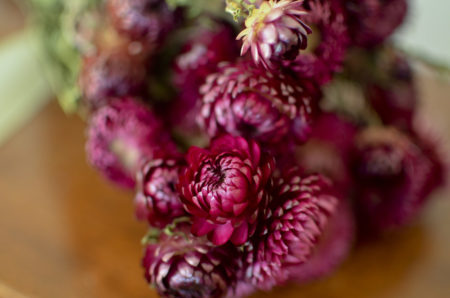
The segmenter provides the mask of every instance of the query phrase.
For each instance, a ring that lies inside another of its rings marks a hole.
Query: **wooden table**
[[[145,231],[145,226],[134,219],[132,201],[133,194],[117,189],[102,179],[85,163],[84,148],[84,124],[76,117],[66,117],[53,101],[30,123],[0,149],[0,297],[156,297],[154,291],[148,288],[142,277],[140,262],[142,249],[139,242]],[[434,194],[435,198],[425,211],[420,221],[397,233],[385,236],[377,242],[358,245],[350,257],[335,274],[324,280],[309,285],[284,287],[268,294],[259,293],[254,297],[342,297],[443,298],[450,297],[450,190],[443,190]],[[445,144],[448,152],[450,120],[449,85],[426,77],[420,81],[422,93],[427,100],[421,111],[430,117],[440,130],[447,133]]]

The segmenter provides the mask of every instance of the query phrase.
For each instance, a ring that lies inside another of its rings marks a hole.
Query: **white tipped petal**
[[[276,44],[274,43],[278,42],[278,37],[277,30],[274,24],[270,24],[264,28],[260,34],[260,36],[263,42],[266,43],[271,44]]]

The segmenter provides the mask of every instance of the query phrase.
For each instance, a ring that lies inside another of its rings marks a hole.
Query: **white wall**
[[[441,62],[450,67],[450,0],[409,0],[410,4],[410,9],[408,18],[406,23],[397,34],[396,38],[402,47],[406,50],[415,54],[419,54],[432,59],[437,62]]]

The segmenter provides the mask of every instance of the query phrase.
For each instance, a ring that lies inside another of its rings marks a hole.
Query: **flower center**
[[[222,168],[220,164],[214,163],[209,163],[202,171],[202,175],[204,183],[204,186],[207,187],[208,191],[212,191],[215,190],[220,187],[220,186],[225,180],[226,175]]]
[[[247,28],[253,28],[256,32],[260,30],[261,28],[265,26],[264,20],[268,14],[272,11],[274,4],[273,0],[270,0],[270,2],[263,2],[260,7],[252,10],[252,12],[248,18],[246,19],[245,24]]]
[[[212,180],[212,185],[216,188],[224,182],[225,178],[225,174],[220,166],[217,166],[212,168],[213,176],[211,176]]]

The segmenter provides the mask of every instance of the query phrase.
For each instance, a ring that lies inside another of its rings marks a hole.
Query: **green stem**
[[[157,243],[161,232],[162,231],[156,228],[150,228],[147,233],[141,240],[141,244],[144,245],[150,244]]]
[[[178,224],[191,221],[189,217],[180,217],[175,219],[174,219],[172,223],[166,226],[163,231],[166,234],[170,236],[172,236],[176,234],[175,230],[176,230]]]
[[[238,21],[239,18],[247,18],[252,12],[254,8],[255,10],[255,4],[256,0],[226,0],[226,12],[230,13],[235,21]]]

